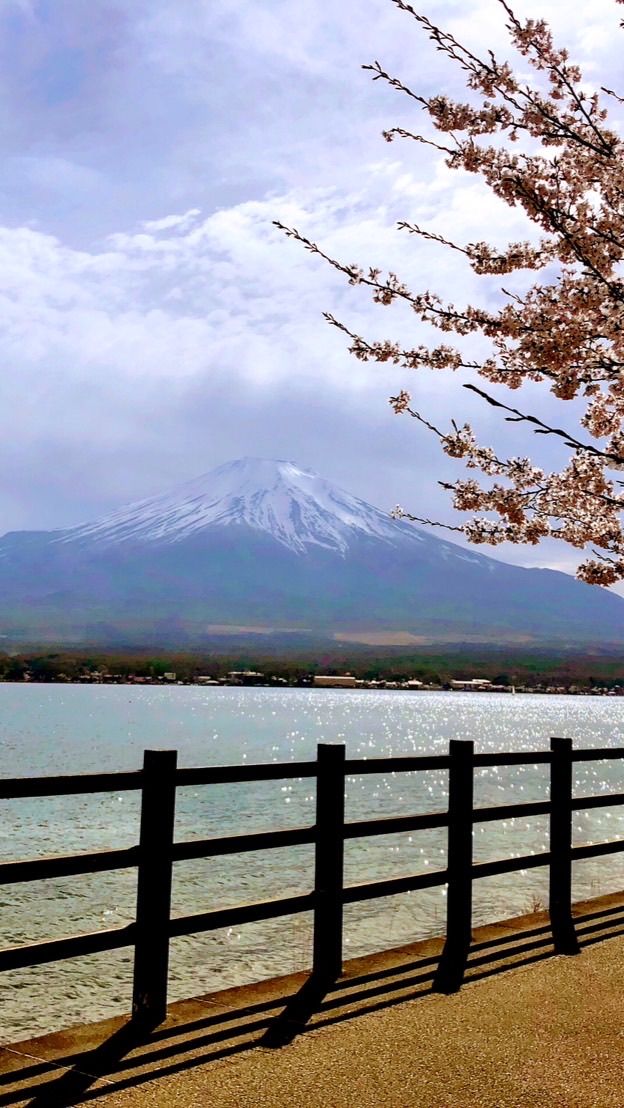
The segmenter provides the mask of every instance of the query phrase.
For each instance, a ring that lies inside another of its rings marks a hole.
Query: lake
[[[144,748],[176,748],[181,766],[312,760],[318,742],[344,742],[351,758],[446,752],[449,738],[473,739],[479,752],[548,749],[550,735],[569,736],[580,747],[624,745],[624,701],[617,698],[357,690],[41,685],[0,684],[0,777],[140,768]],[[0,975],[0,1036],[6,1042],[43,1031],[130,1010],[132,951],[122,950]],[[311,949],[311,917],[305,915],[172,940],[170,996],[171,1000],[308,967]],[[139,796],[126,794],[0,801],[0,860],[129,846],[138,841]],[[3,946],[122,925],[135,918],[136,870],[1,887],[0,918]],[[306,779],[178,789],[176,839],[190,839],[314,823],[314,782]],[[172,912],[180,914],[309,890],[312,886],[313,848],[309,846],[176,864]],[[345,909],[345,953],[348,958],[444,931],[445,889],[439,888],[350,906]],[[445,831],[430,831],[347,842],[344,878],[348,884],[444,866]],[[347,784],[347,820],[445,808],[445,773],[349,777]],[[476,881],[474,919],[477,924],[518,914],[547,899],[547,870],[541,869]],[[476,771],[476,805],[548,799],[546,766],[528,766]],[[475,826],[475,859],[479,861],[547,849],[547,820],[538,818]],[[618,855],[574,864],[574,898],[578,899],[624,888],[624,859]],[[624,818],[618,810],[605,808],[575,815],[575,843],[624,837]],[[575,766],[577,796],[624,789],[619,761]]]

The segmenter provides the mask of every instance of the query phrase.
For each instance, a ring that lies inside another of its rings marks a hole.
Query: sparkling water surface
[[[617,698],[355,690],[39,685],[1,684],[0,777],[138,769],[145,748],[176,748],[181,767],[314,759],[317,742],[345,742],[349,758],[447,752],[449,738],[473,739],[479,752],[547,750],[551,735],[570,736],[577,747],[624,746],[624,702]],[[0,1037],[5,1041],[129,1010],[133,952],[127,949],[0,975]],[[311,951],[311,916],[303,915],[172,940],[170,994],[173,1000],[309,966]],[[0,860],[129,846],[138,841],[139,795],[128,793],[0,801]],[[136,870],[0,886],[0,923],[3,946],[124,925],[135,918]],[[312,887],[313,846],[177,863],[174,870],[173,913],[177,915],[306,891]],[[305,779],[178,789],[175,838],[182,840],[314,823],[314,780]],[[444,887],[348,906],[345,910],[345,951],[348,958],[444,931],[445,891]],[[445,867],[444,829],[347,841],[345,851],[346,884]],[[445,809],[447,773],[350,776],[347,782],[347,820]],[[542,868],[475,881],[475,924],[520,914],[547,902],[547,871]],[[527,854],[547,849],[547,819],[539,818],[475,825],[475,861]],[[476,771],[476,805],[548,799],[547,767],[531,765]],[[624,859],[617,855],[574,864],[574,898],[578,899],[624,888]],[[617,760],[575,765],[576,796],[624,790],[624,766]],[[575,814],[574,838],[577,843],[624,837],[624,813],[605,807]]]

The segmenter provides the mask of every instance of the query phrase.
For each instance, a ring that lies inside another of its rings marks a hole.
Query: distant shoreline
[[[431,692],[457,694],[467,693],[494,694],[600,696],[624,696],[624,687],[609,688],[605,687],[582,688],[559,686],[513,686],[491,685],[455,687],[422,684],[417,688],[407,682],[403,683],[382,681],[374,682],[362,681],[346,687],[338,685],[316,685],[309,681],[288,681],[270,678],[262,681],[228,680],[164,680],[160,678],[116,678],[105,680],[72,679],[57,677],[41,679],[14,679],[0,678],[0,684],[29,685],[39,686],[52,684],[59,685],[111,687],[119,686],[171,688],[180,687],[211,688],[241,688],[282,689],[289,688],[306,689],[317,692],[340,691],[344,693],[367,691],[409,692],[415,694]]]
[[[515,692],[585,695],[624,695],[624,651],[612,654],[606,646],[584,654],[565,646],[548,649],[488,646],[475,648],[468,645],[455,649],[409,648],[349,648],[342,644],[330,644],[318,649],[299,648],[280,652],[238,645],[226,650],[195,646],[184,648],[149,647],[99,648],[93,644],[78,648],[50,644],[0,651],[0,683],[72,684],[168,687],[175,685],[202,687],[252,686],[274,688],[348,688],[416,692],[436,691]]]

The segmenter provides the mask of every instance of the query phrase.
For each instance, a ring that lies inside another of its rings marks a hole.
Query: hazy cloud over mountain
[[[452,174],[412,143],[386,146],[379,132],[392,124],[414,125],[414,104],[372,81],[359,65],[377,58],[418,90],[457,89],[457,79],[410,20],[387,0],[310,1],[303,6],[291,0],[90,0],[0,0],[2,181],[0,188],[0,342],[0,459],[6,479],[0,499],[0,530],[70,525],[183,481],[241,454],[293,458],[384,508],[399,502],[421,513],[450,516],[433,478],[454,472],[435,457],[433,444],[405,420],[392,416],[386,398],[402,384],[414,389],[420,407],[442,422],[451,415],[474,419],[495,445],[506,431],[444,375],[408,379],[400,370],[359,364],[346,353],[344,338],[320,318],[325,308],[374,339],[399,334],[417,341],[418,328],[408,312],[383,310],[272,228],[273,218],[298,227],[341,259],[392,268],[414,288],[435,287],[463,301],[476,298],[474,279],[452,257],[419,246],[394,228],[398,219],[411,219],[467,241],[492,234],[501,241],[527,233],[517,213],[496,205],[473,179]],[[612,1],[523,3],[517,12],[549,17],[560,37],[583,59],[589,84],[618,84],[618,11]],[[426,4],[426,13],[477,47],[481,40],[508,54],[497,0]],[[563,564],[564,551],[496,551],[519,562]]]

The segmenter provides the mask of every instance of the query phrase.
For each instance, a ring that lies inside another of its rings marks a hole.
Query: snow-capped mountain
[[[166,494],[137,502],[99,520],[64,532],[58,541],[66,542],[87,541],[109,544],[124,542],[180,542],[211,527],[244,526],[267,534],[291,550],[301,554],[314,545],[344,554],[356,539],[367,536],[392,544],[403,531],[416,542],[424,538],[415,528],[399,524],[388,514],[341,490],[315,473],[287,461],[246,458],[222,465]]]
[[[624,642],[624,600],[604,589],[592,588],[558,572],[514,567],[446,541],[374,507],[291,462],[248,458],[226,464],[164,495],[133,504],[92,523],[50,532],[12,532],[0,539],[0,632],[10,638],[105,641],[201,641],[217,626],[291,629],[324,636],[350,631],[402,631],[430,640],[449,638],[583,642]]]

